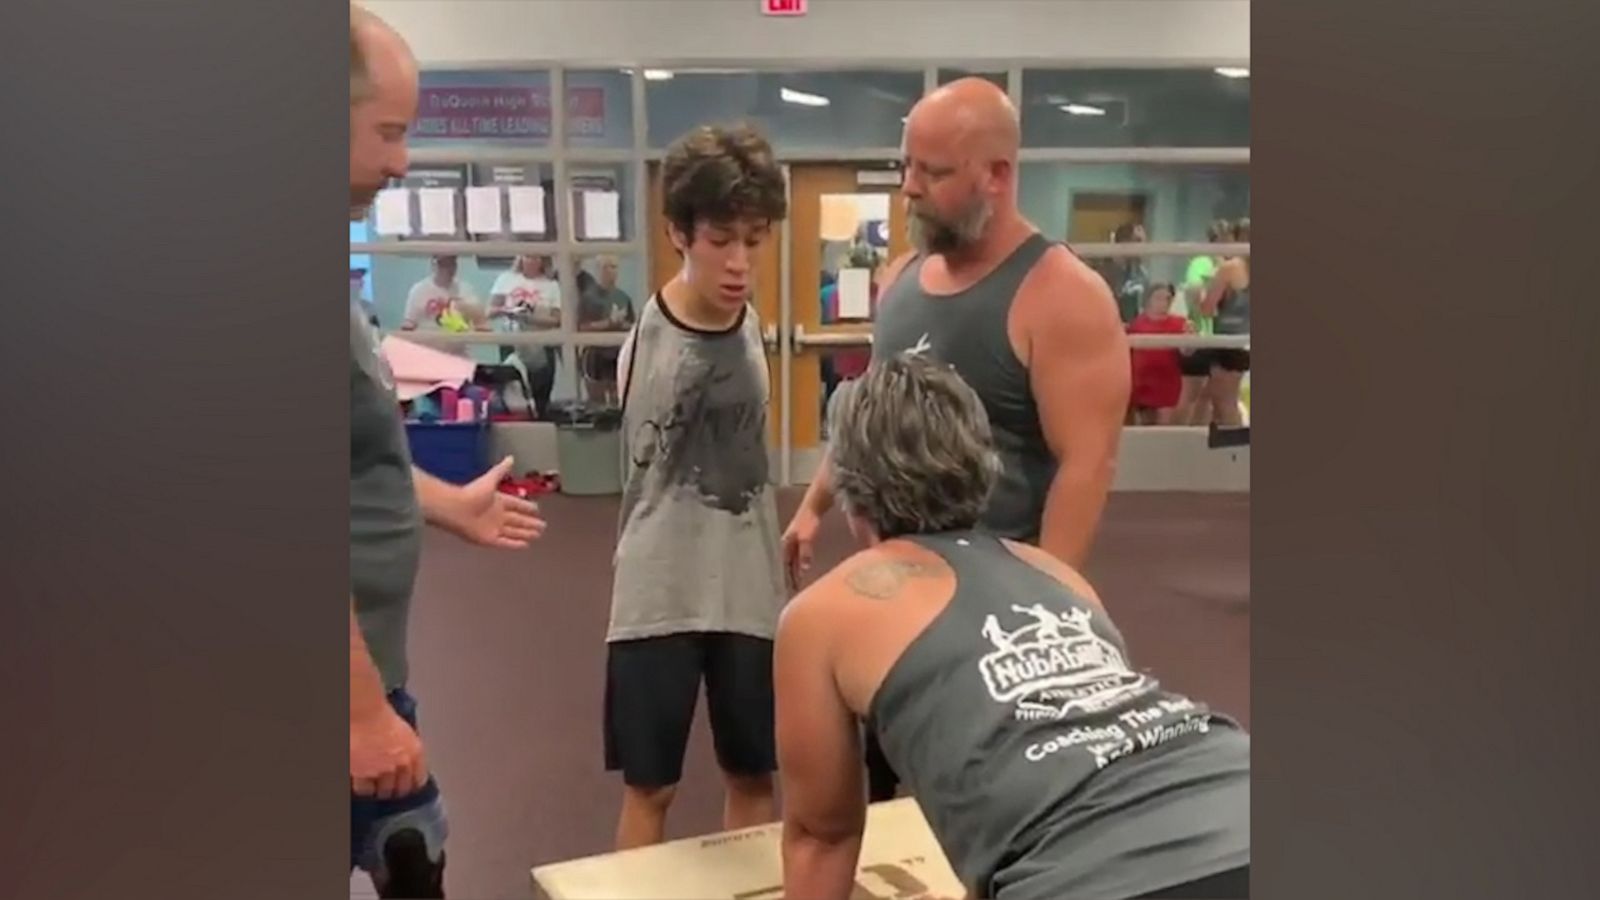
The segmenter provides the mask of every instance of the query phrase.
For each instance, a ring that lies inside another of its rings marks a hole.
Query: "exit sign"
[[[805,14],[807,10],[807,0],[762,0],[763,13],[770,16],[800,16]]]

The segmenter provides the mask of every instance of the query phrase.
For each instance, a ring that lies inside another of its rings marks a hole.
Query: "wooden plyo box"
[[[539,866],[531,871],[536,887],[552,900],[782,900],[781,824],[772,825],[675,841],[655,846]],[[856,884],[851,900],[908,900],[925,897],[963,898],[966,892],[946,860],[914,799],[905,798],[869,806]]]

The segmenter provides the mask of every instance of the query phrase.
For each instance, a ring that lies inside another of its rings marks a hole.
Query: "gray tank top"
[[[1250,287],[1240,289],[1228,288],[1218,303],[1214,324],[1214,334],[1246,335],[1250,333],[1251,317]]]
[[[957,582],[953,599],[893,665],[871,702],[869,720],[893,769],[904,777],[955,871],[979,897],[1093,900],[1136,896],[1245,865],[1249,858],[1249,738],[1233,721],[1160,686],[1154,678],[1130,667],[1123,638],[1103,613],[1056,580],[1016,557],[992,536],[969,532],[912,538],[950,564]]]
[[[608,641],[621,641],[685,632],[733,632],[771,639],[786,592],[779,555],[779,533],[774,487],[770,479],[767,437],[769,377],[758,317],[749,307],[733,327],[723,332],[700,331],[676,320],[657,295],[647,302],[623,355],[623,430],[626,464]]]
[[[924,353],[951,365],[978,395],[988,414],[1003,469],[981,521],[986,530],[1010,538],[1035,544],[1038,540],[1046,495],[1058,465],[1044,438],[1026,367],[1016,358],[1007,331],[1009,313],[1021,283],[1053,242],[1036,233],[988,275],[961,293],[932,296],[921,288],[919,278],[925,258],[919,257],[910,262],[881,298],[873,330],[873,359],[904,353]]]

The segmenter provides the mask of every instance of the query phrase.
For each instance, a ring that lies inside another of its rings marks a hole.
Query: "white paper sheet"
[[[545,212],[545,193],[542,186],[534,185],[513,185],[507,187],[511,225],[511,231],[520,234],[541,234],[547,231]]]
[[[579,238],[586,240],[621,241],[620,215],[620,195],[613,191],[594,191],[582,191],[582,197],[585,232]]]
[[[452,236],[457,234],[455,190],[451,188],[419,188],[417,192],[422,234],[433,236]]]
[[[498,234],[502,232],[502,189],[497,185],[491,186],[474,186],[466,188],[467,223],[469,231],[474,234]]]
[[[408,188],[396,187],[379,190],[374,203],[375,229],[378,234],[388,236],[409,236],[411,232],[411,193]]]
[[[871,315],[871,270],[866,268],[841,268],[838,273],[837,290],[837,306],[839,319],[868,319]]]

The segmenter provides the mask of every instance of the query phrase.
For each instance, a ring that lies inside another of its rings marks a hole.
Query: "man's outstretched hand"
[[[466,540],[484,546],[505,549],[524,549],[544,533],[547,524],[538,515],[538,505],[530,501],[501,492],[498,487],[510,472],[515,460],[508,456],[486,473],[458,490],[452,499],[445,523],[450,530]]]

